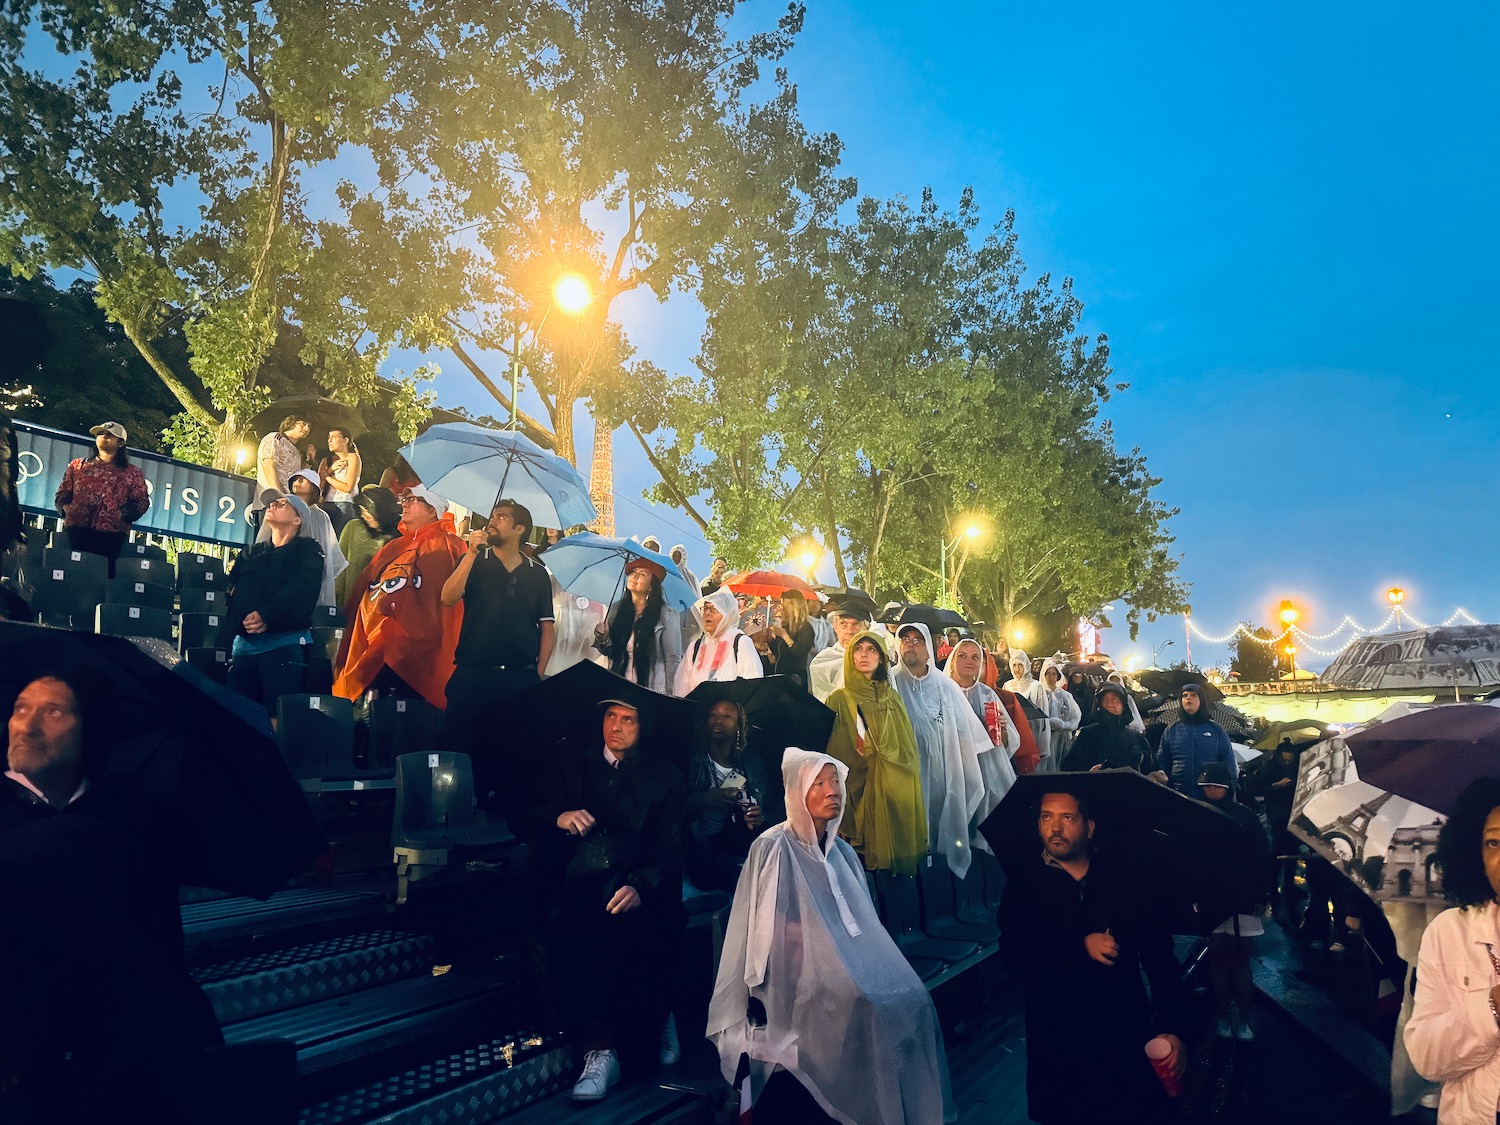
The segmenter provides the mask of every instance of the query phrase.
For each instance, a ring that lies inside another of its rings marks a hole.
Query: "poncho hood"
[[[788,830],[803,843],[817,850],[826,859],[833,850],[848,802],[847,785],[848,767],[829,755],[788,746],[782,760],[782,771],[786,797]],[[829,765],[835,766],[840,794],[840,812],[829,824],[823,839],[818,839],[815,826],[806,806],[807,794],[822,769]]]
[[[962,638],[951,650],[943,670],[956,684],[958,680],[955,670],[955,658],[961,649],[968,645],[973,648],[979,653],[981,660],[980,674],[975,683],[981,682],[984,669],[983,662],[985,655],[985,651],[978,641],[972,638]]]
[[[928,673],[932,673],[935,654],[935,649],[929,627],[921,622],[910,622],[899,625],[897,629],[897,650],[899,655],[899,644],[901,635],[910,630],[917,630],[921,635],[927,648]],[[898,657],[893,671],[916,678],[912,673],[906,672],[905,667],[900,661]]]
[[[691,607],[692,613],[704,635],[716,639],[723,639],[739,628],[739,613],[738,604],[732,591],[722,586],[712,593],[699,598]],[[715,632],[709,633],[704,624],[704,608],[711,604],[723,614],[720,626]]]

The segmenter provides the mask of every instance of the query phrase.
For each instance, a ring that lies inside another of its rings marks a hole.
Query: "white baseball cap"
[[[109,434],[119,439],[123,444],[127,439],[127,431],[119,422],[110,421],[91,428],[89,432],[94,435]]]

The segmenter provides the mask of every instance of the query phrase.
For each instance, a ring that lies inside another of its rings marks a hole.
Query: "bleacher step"
[[[299,1125],[348,1125],[377,1121],[382,1125],[469,1125],[502,1117],[568,1087],[577,1077],[573,1050],[564,1043],[530,1049],[509,1039],[491,1039],[349,1092],[336,1095],[301,1110]]]
[[[379,892],[317,889],[292,889],[278,892],[266,901],[238,897],[185,904],[181,908],[185,942],[190,960],[203,960],[194,956],[204,948],[252,939],[284,938],[299,931],[327,929],[356,920],[384,915],[385,898]]]
[[[231,1023],[430,973],[433,965],[435,942],[430,936],[418,936],[387,930],[375,930],[269,952],[197,969],[192,974],[212,1003],[219,1023]]]
[[[409,979],[229,1024],[222,1029],[227,1043],[238,1043],[261,1039],[288,1039],[297,1044],[299,1088],[304,1101],[362,1085],[389,1073],[414,1055],[435,1057],[476,1041],[501,1023],[506,1000],[513,995],[514,987],[461,971]]]

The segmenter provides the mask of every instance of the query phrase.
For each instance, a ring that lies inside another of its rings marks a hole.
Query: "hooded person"
[[[337,605],[336,580],[349,566],[339,546],[338,538],[328,517],[317,505],[308,503],[305,498],[295,497],[289,492],[286,496],[298,499],[307,513],[303,518],[300,535],[312,538],[318,545],[323,555],[323,569],[317,605]],[[256,543],[270,542],[271,529],[263,522],[256,536]],[[262,507],[270,500],[281,494],[268,490],[261,495],[260,502]],[[293,479],[310,479],[316,484],[316,473],[300,472]]]
[[[1068,691],[1060,663],[1053,657],[1043,659],[1039,677],[1040,688],[1039,700],[1033,700],[1047,717],[1050,758],[1053,770],[1059,768],[1071,745],[1072,733],[1077,730],[1082,720],[1082,712],[1073,696]]]
[[[1209,718],[1209,707],[1203,699],[1201,685],[1184,684],[1179,693],[1181,719],[1164,730],[1157,752],[1158,769],[1165,773],[1168,784],[1178,792],[1195,799],[1199,796],[1197,780],[1205,766],[1212,762],[1220,762],[1228,769],[1232,778],[1238,775],[1238,762],[1228,735],[1220,725]]]
[[[700,580],[688,565],[688,553],[685,545],[680,543],[672,546],[669,552],[669,556],[676,565],[679,572],[691,590],[699,590],[701,585]]]
[[[404,533],[378,551],[353,589],[346,611],[348,623],[338,655],[334,694],[355,701],[367,690],[391,689],[402,695],[418,695],[440,708],[446,708],[446,686],[451,676],[463,618],[463,604],[443,606],[440,593],[465,550],[465,543],[450,532],[442,520],[447,513],[447,501],[421,484],[410,486],[401,497]]]
[[[788,820],[764,832],[752,845],[735,893],[705,1032],[718,1049],[723,1075],[732,1082],[745,1065],[755,1111],[770,1121],[805,1120],[808,1100],[844,1125],[885,1125],[953,1119],[939,1020],[927,990],[881,924],[854,851],[838,834],[848,810],[847,766],[829,756],[788,747],[782,762]]]
[[[962,638],[950,653],[944,671],[959,687],[990,735],[993,745],[1004,754],[1004,760],[1011,763],[1012,775],[1029,772],[1035,769],[1036,761],[1034,745],[1029,760],[1021,755],[1023,743],[1018,723],[997,691],[985,685],[979,677],[986,655],[981,645],[972,638]],[[987,803],[978,816],[980,821],[1010,787],[998,767],[1002,758],[996,754],[980,755],[980,767],[986,785]],[[985,710],[992,702],[995,706],[997,729],[991,729]]]
[[[1135,700],[1126,689],[1126,702],[1130,720],[1127,724],[1129,728],[1137,733],[1144,735],[1145,725]],[[1118,685],[1124,690],[1124,677],[1118,672],[1110,672],[1106,682]]]
[[[1097,769],[1129,768],[1148,775],[1155,771],[1155,757],[1145,737],[1131,728],[1128,708],[1129,696],[1120,685],[1107,681],[1097,689],[1099,707],[1095,714],[1093,722],[1081,729],[1063,764],[1065,770],[1082,772]]]
[[[836,717],[827,752],[849,768],[842,832],[863,858],[865,868],[914,875],[928,845],[927,815],[922,789],[920,752],[902,698],[890,683],[889,667],[881,637],[868,629],[853,636],[845,653],[843,685],[826,700]]]
[[[685,698],[695,687],[704,682],[762,678],[764,671],[754,644],[739,628],[739,610],[734,594],[725,586],[693,602],[691,610],[702,631],[687,645],[677,670],[671,694]]]
[[[920,752],[922,789],[928,813],[929,846],[944,855],[953,873],[961,879],[969,869],[976,816],[991,806],[980,758],[989,755],[997,760],[991,765],[1003,786],[1000,796],[1014,783],[1015,774],[1006,755],[992,753],[995,745],[958,684],[935,668],[930,630],[922,623],[905,623],[897,629],[901,656],[892,673],[892,680],[906,708]]]

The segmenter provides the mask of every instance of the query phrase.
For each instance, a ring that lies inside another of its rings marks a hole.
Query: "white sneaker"
[[[569,1094],[572,1100],[589,1102],[602,1100],[610,1088],[620,1081],[620,1069],[617,1054],[612,1050],[596,1050],[586,1053],[582,1073]]]
[[[660,1038],[659,1053],[659,1062],[662,1067],[672,1067],[680,1061],[681,1053],[679,1041],[675,1024],[675,1015],[668,1013]]]

